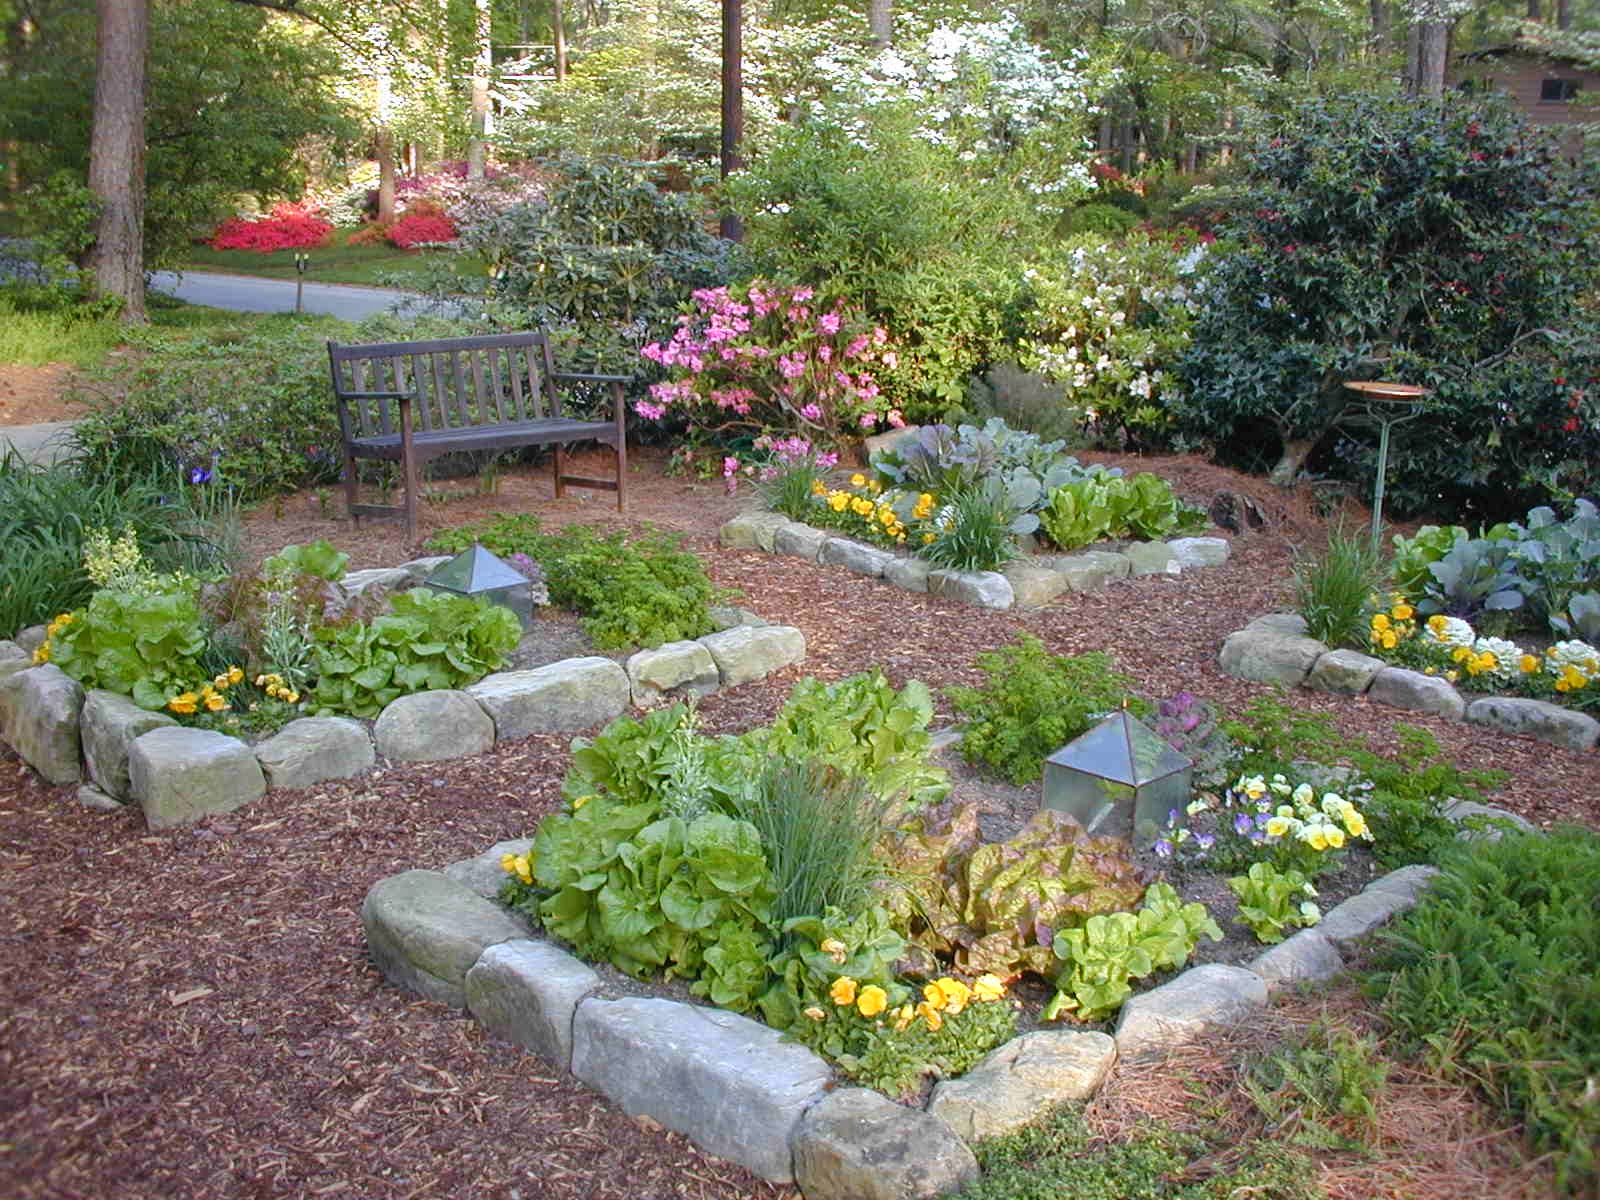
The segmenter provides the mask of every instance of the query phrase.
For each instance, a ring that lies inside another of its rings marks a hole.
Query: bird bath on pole
[[[1377,553],[1380,543],[1388,452],[1392,427],[1423,415],[1425,408],[1424,400],[1430,391],[1417,385],[1380,381],[1348,381],[1342,386],[1359,394],[1364,416],[1378,424],[1380,431],[1371,530],[1373,550]]]

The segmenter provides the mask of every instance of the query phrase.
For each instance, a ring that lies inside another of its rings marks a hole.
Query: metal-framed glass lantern
[[[532,583],[528,578],[480,544],[476,544],[438,567],[424,580],[425,586],[439,591],[482,599],[508,608],[516,615],[524,630],[530,627],[533,617]]]
[[[1111,715],[1045,759],[1043,808],[1064,812],[1076,818],[1091,834],[1128,840],[1142,848],[1151,845],[1160,835],[1174,809],[1182,820],[1191,794],[1193,762],[1125,709]]]

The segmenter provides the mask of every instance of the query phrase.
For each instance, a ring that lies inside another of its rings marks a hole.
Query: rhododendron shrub
[[[210,242],[212,248],[218,250],[245,250],[267,253],[288,249],[299,249],[322,245],[334,227],[307,207],[293,204],[280,204],[273,207],[268,216],[255,219],[235,218],[222,222]]]
[[[756,279],[742,286],[701,289],[692,293],[696,311],[679,316],[677,329],[669,340],[645,345],[642,356],[672,371],[671,379],[651,385],[649,398],[635,403],[637,414],[654,421],[675,413],[705,431],[720,433],[798,429],[823,442],[904,424],[898,411],[888,407],[874,372],[895,367],[896,355],[886,329],[871,322],[842,296],[828,296],[805,286],[780,286]]]

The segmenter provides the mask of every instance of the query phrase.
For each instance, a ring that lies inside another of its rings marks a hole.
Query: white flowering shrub
[[[1099,442],[1146,444],[1160,440],[1170,420],[1163,401],[1178,384],[1171,367],[1189,345],[1192,302],[1188,281],[1206,248],[1199,246],[1179,252],[1169,240],[1135,235],[1116,243],[1084,238],[1046,263],[1025,272],[1036,302],[1020,347],[1024,365],[1062,384],[1085,432]]]

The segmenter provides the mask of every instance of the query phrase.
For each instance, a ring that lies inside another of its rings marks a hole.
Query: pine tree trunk
[[[555,77],[557,81],[565,80],[568,71],[566,43],[562,0],[552,0],[552,23],[555,63]]]
[[[743,166],[741,147],[743,130],[742,65],[742,0],[722,0],[721,155],[721,174],[724,179]],[[741,241],[743,236],[742,222],[731,208],[724,211],[719,222],[719,233],[730,241]]]
[[[380,223],[391,224],[396,218],[396,166],[394,136],[391,128],[384,126],[379,129],[376,136],[376,153],[379,169],[378,206],[377,218]]]
[[[892,0],[869,0],[868,10],[870,35],[874,43],[880,48],[887,48],[892,45],[893,25]]]
[[[149,11],[148,0],[97,0],[98,49],[88,185],[101,207],[85,264],[97,293],[122,300],[121,319],[131,323],[145,323],[143,245],[145,77]]]

